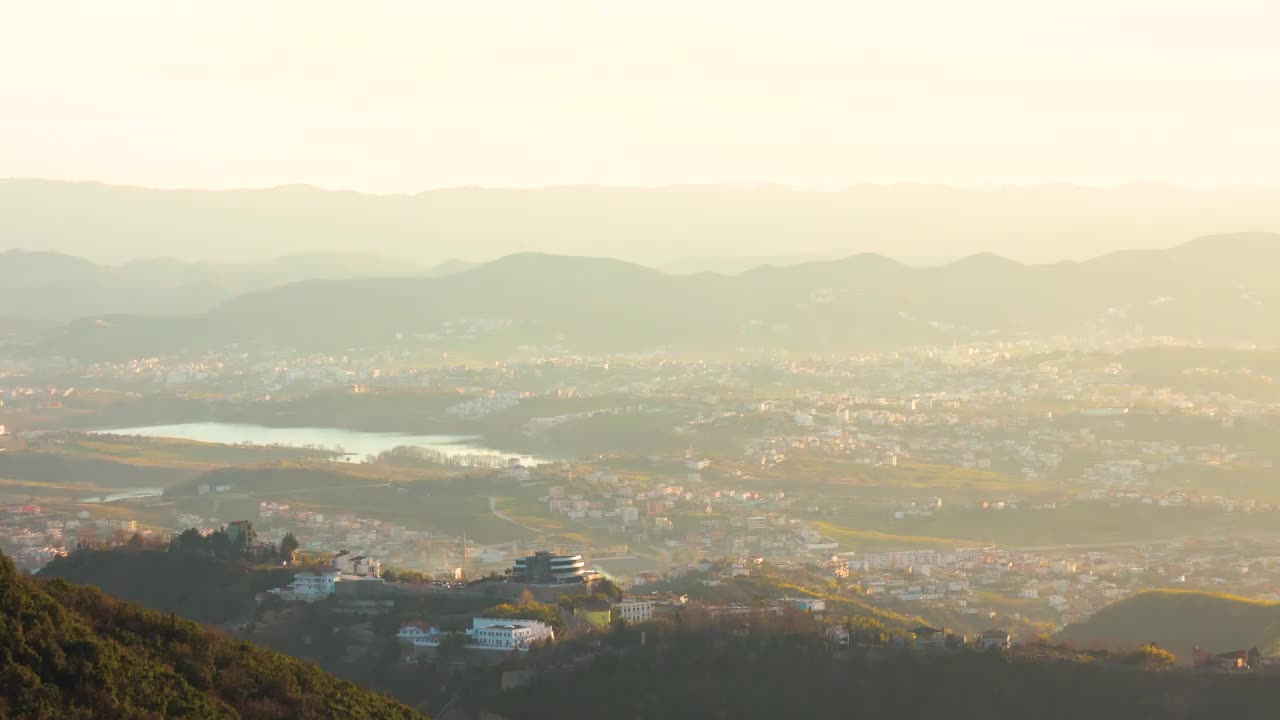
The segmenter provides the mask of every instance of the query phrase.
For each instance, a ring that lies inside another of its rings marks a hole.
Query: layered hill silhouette
[[[245,643],[223,639],[194,623],[122,603],[91,588],[75,586],[59,580],[45,582],[22,577],[8,558],[0,555],[0,718],[158,718],[162,717],[284,719],[354,718],[373,719],[423,717],[404,705],[330,676],[312,665]]]
[[[297,186],[241,190],[170,190],[36,180],[0,180],[0,246],[55,250],[110,263],[155,256],[241,261],[260,258],[265,247],[276,253],[348,252],[357,247],[432,264],[451,257],[486,260],[525,250],[564,254],[622,257],[646,264],[663,264],[692,256],[719,258],[765,257],[779,253],[827,257],[891,249],[895,257],[914,264],[937,264],[986,250],[1029,263],[1081,259],[1125,248],[1166,247],[1185,238],[1244,229],[1280,231],[1280,189],[1243,186],[1197,190],[1152,183],[1132,183],[1114,188],[1087,188],[1067,184],[973,189],[919,183],[861,184],[833,192],[776,186],[681,185],[659,188],[579,186],[526,189],[452,188],[407,195],[374,195]]]
[[[1144,592],[1105,607],[1083,622],[1070,625],[1060,633],[1060,639],[1082,647],[1128,647],[1154,642],[1189,662],[1193,648],[1198,646],[1209,652],[1220,653],[1256,647],[1265,655],[1280,653],[1280,603],[1256,601],[1229,595],[1203,592],[1162,590]]]
[[[306,279],[400,276],[405,275],[427,276],[447,274],[468,266],[455,260],[430,269],[407,261],[365,253],[315,253],[288,255],[249,263],[220,263],[185,261],[162,257],[131,261],[120,265],[107,265],[51,251],[6,250],[0,253],[0,317],[10,314],[32,321],[65,321],[91,314],[114,313],[163,315],[204,313],[242,293],[271,288]]]
[[[87,317],[73,323],[43,348],[78,357],[201,350],[235,344],[334,350],[398,342],[503,355],[522,345],[582,352],[638,352],[664,348],[729,352],[740,347],[811,352],[875,349],[979,339],[1010,340],[1028,335],[1113,333],[1175,336],[1212,342],[1280,343],[1280,325],[1272,321],[1280,301],[1280,234],[1248,233],[1201,238],[1170,249],[1114,253],[1084,262],[1026,265],[987,253],[940,266],[915,269],[879,255],[863,254],[838,260],[759,268],[737,275],[672,275],[620,260],[524,253],[443,276],[308,280],[238,296],[205,314],[162,318],[119,315]]]

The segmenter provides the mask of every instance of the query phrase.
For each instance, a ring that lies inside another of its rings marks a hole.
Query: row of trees
[[[434,448],[419,446],[398,446],[374,455],[366,455],[367,461],[395,464],[421,465],[431,467],[467,467],[497,469],[505,467],[508,461],[504,456],[489,454],[447,452]]]
[[[432,582],[433,578],[430,574],[418,570],[390,567],[381,570],[380,577],[389,582],[395,582],[415,584],[424,584]]]
[[[291,532],[286,534],[278,546],[262,546],[252,544],[250,536],[245,533],[231,533],[225,528],[206,534],[192,527],[175,536],[170,542],[168,549],[172,552],[207,555],[222,560],[251,559],[261,561],[282,561],[292,563],[296,560],[296,553],[300,544]]]

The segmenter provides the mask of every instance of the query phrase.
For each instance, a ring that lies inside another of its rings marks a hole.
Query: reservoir
[[[403,446],[426,448],[449,458],[464,458],[468,456],[486,456],[520,460],[524,465],[535,465],[545,461],[537,457],[502,451],[477,444],[475,436],[455,435],[419,435],[370,432],[333,428],[297,427],[269,427],[250,424],[203,422],[99,430],[94,432],[104,434],[184,439],[202,442],[233,445],[242,444],[327,449],[344,453],[343,460],[350,462],[364,462],[368,456]]]
[[[84,503],[106,503],[150,497],[158,497],[162,496],[164,492],[164,488],[155,487],[151,488],[137,488],[99,497],[80,498],[79,502]]]

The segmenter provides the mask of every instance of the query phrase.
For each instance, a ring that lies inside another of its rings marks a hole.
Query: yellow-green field
[[[210,443],[174,438],[148,438],[104,435],[72,434],[63,441],[46,445],[42,450],[86,458],[118,460],[144,466],[207,466],[261,462],[280,459],[327,459],[333,455],[326,451],[297,448],[248,447]]]
[[[825,522],[812,522],[811,527],[840,544],[844,548],[854,550],[879,550],[930,547],[941,548],[980,544],[978,540],[895,534],[849,528]]]
[[[935,493],[962,492],[977,495],[1033,495],[1047,492],[1050,488],[1046,483],[1021,479],[987,471],[950,466],[913,463],[902,463],[896,467],[862,465],[845,458],[794,454],[780,464],[767,468],[753,467],[750,463],[730,462],[727,466],[741,471],[745,479],[753,484],[767,483],[772,487],[799,487],[809,490],[852,490],[860,488],[875,488],[928,491]]]

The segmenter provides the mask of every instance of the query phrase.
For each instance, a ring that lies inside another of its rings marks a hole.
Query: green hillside
[[[243,560],[221,560],[210,556],[123,547],[106,550],[80,550],[50,561],[39,573],[40,578],[59,578],[73,584],[93,586],[114,597],[164,613],[175,612],[180,616],[203,623],[224,623],[253,608],[255,595],[268,589],[288,584],[296,570],[291,568],[251,567]]]
[[[401,704],[332,677],[313,666],[247,643],[225,640],[194,623],[124,604],[94,589],[71,585],[61,580],[44,581],[22,577],[8,558],[0,555],[0,718],[281,718],[409,718],[422,717]]]
[[[820,636],[756,626],[728,634],[719,628],[666,630],[647,628],[646,641],[581,662],[563,659],[557,669],[545,672],[526,687],[476,700],[475,704],[510,720],[597,720],[603,716],[616,720],[775,720],[781,718],[946,718],[950,720],[1187,720],[1275,718],[1280,710],[1280,688],[1273,675],[1260,673],[1225,675],[1177,670],[1144,670],[1126,663],[1132,652],[1107,656],[1025,646],[1009,652],[903,653],[868,647],[833,653]]]
[[[1265,655],[1280,652],[1280,603],[1262,602],[1229,595],[1194,591],[1159,590],[1141,593],[1103,608],[1085,622],[1069,626],[1060,633],[1060,639],[1082,646],[1126,647],[1152,642],[1171,650],[1188,662],[1192,648],[1198,646],[1213,653],[1258,647]]]

